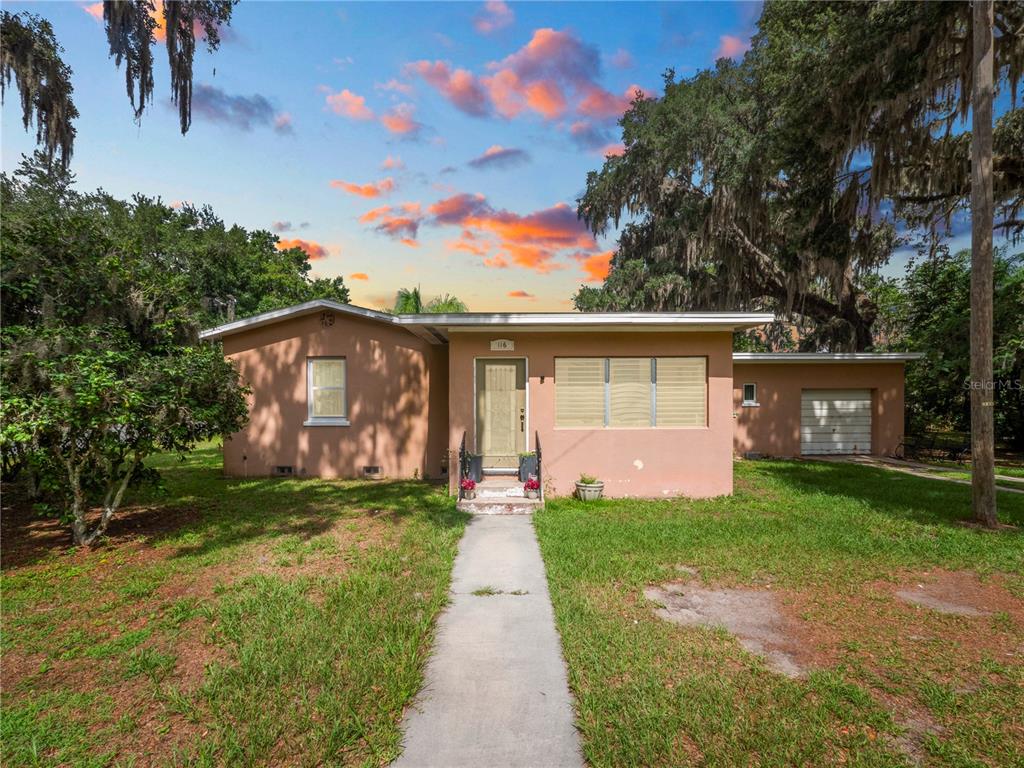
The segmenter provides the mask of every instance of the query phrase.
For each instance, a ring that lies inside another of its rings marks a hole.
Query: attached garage
[[[796,457],[803,455],[854,454],[893,455],[902,441],[904,429],[904,367],[921,356],[913,353],[752,353],[734,352],[733,359],[734,410],[734,452],[740,456]]]
[[[870,454],[872,429],[872,397],[870,389],[804,389],[801,394],[801,412],[800,445],[802,455],[852,454]]]

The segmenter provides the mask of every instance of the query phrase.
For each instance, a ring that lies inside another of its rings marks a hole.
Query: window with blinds
[[[656,427],[702,426],[706,425],[706,359],[702,357],[682,358],[678,357],[656,358]]]
[[[651,427],[652,376],[652,366],[650,358],[609,358],[609,404],[608,427]]]
[[[556,427],[603,427],[605,423],[605,368],[606,362],[604,358],[555,358]]]
[[[661,358],[555,358],[556,427],[597,428],[605,427],[620,428],[682,427],[706,425],[706,357],[665,357]]]
[[[347,418],[346,364],[345,358],[309,358],[307,364],[308,416],[307,425],[318,424],[344,425],[348,423]]]

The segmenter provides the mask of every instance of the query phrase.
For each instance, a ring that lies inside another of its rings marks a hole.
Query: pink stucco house
[[[393,315],[320,299],[205,330],[204,339],[217,339],[251,388],[251,418],[246,428],[224,443],[224,469],[231,476],[285,475],[335,477],[447,478],[454,488],[459,446],[482,456],[484,472],[498,475],[516,470],[520,455],[542,444],[543,478],[547,493],[569,494],[581,472],[602,478],[607,496],[714,496],[731,493],[733,455],[793,456],[828,453],[893,454],[903,435],[904,364],[914,354],[748,354],[732,352],[732,332],[765,324],[773,317],[757,313],[475,313],[444,315]]]

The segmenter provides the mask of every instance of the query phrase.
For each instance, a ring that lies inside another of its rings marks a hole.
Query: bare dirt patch
[[[894,596],[901,601],[925,607],[946,614],[974,617],[986,616],[996,612],[1020,610],[1020,601],[1008,600],[1008,594],[997,578],[985,583],[973,572],[941,570],[922,574],[911,583],[899,586],[893,592]]]
[[[649,587],[643,592],[647,598],[661,606],[655,611],[658,616],[668,621],[686,626],[701,626],[725,629],[734,635],[745,649],[765,659],[769,667],[789,677],[799,677],[805,670],[798,657],[799,645],[796,641],[793,622],[782,610],[774,594],[765,590],[730,588],[708,588],[692,582],[675,582],[658,587]]]

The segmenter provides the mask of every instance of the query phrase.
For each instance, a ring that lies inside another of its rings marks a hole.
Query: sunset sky
[[[304,244],[319,275],[344,275],[355,303],[373,307],[390,304],[397,287],[420,285],[426,296],[451,291],[477,310],[564,310],[580,284],[602,278],[614,241],[595,241],[576,218],[575,205],[588,173],[620,145],[616,122],[636,87],[657,94],[668,67],[685,76],[712,65],[717,55],[742,56],[759,12],[758,4],[536,3],[286,3],[242,1],[218,53],[197,53],[192,129],[181,137],[176,111],[169,106],[167,64],[162,50],[157,54],[156,101],[137,125],[133,120],[123,75],[108,57],[99,3],[4,3],[8,11],[29,10],[50,19],[71,68],[79,117],[72,168],[84,190],[100,187],[122,198],[137,193],[210,206],[227,222],[276,231],[284,241]],[[8,98],[3,111],[3,169],[10,172],[35,142],[21,127],[17,98]]]

